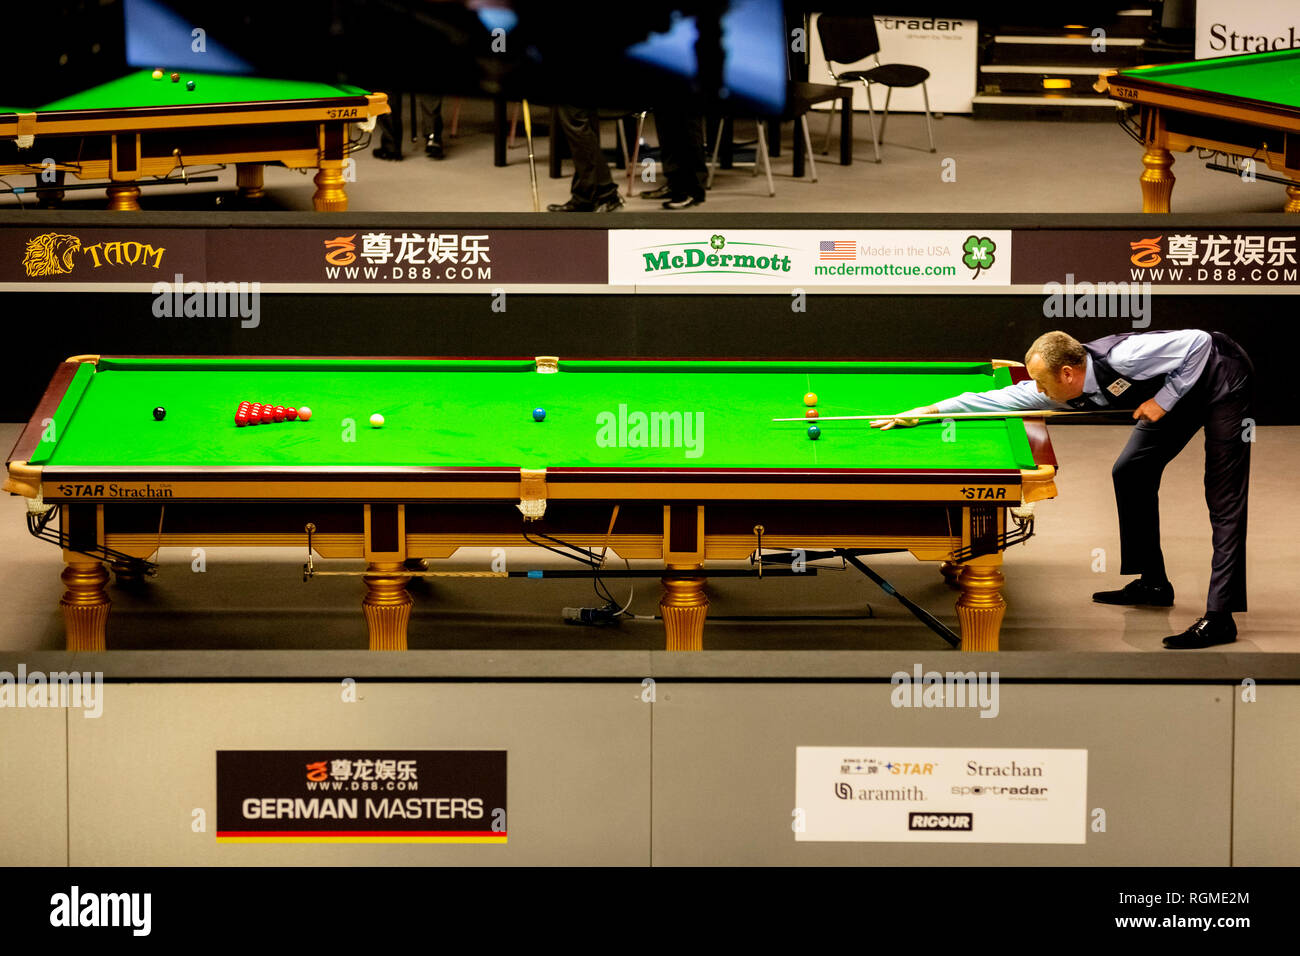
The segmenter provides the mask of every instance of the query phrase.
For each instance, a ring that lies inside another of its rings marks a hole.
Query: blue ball
[[[812,440],[817,440],[822,432],[817,425],[813,425],[808,428],[807,435]]]
[[[544,420],[546,414],[545,409],[539,407],[534,409],[532,414],[535,421],[540,422]]]

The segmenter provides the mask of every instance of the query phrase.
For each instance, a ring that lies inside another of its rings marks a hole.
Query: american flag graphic
[[[819,243],[820,253],[818,257],[822,260],[851,260],[856,258],[856,241],[824,240]]]

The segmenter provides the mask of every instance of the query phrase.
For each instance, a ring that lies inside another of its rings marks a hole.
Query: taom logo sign
[[[89,262],[92,268],[140,266],[156,270],[160,268],[166,249],[137,241],[115,241],[94,243],[83,247],[81,239],[73,234],[46,233],[30,239],[25,248],[23,264],[26,275],[30,277],[41,277],[73,273],[78,257]]]
[[[912,831],[938,831],[951,832],[956,831],[973,832],[973,813],[953,813],[909,812],[908,829]]]

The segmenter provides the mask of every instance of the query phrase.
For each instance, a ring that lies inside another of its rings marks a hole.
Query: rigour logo
[[[908,812],[908,827],[909,831],[952,832],[973,832],[973,813],[965,812],[942,812],[925,811],[921,812]]]

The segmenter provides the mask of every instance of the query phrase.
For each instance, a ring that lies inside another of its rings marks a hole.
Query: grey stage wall
[[[726,653],[578,652],[237,653],[147,652],[0,654],[0,670],[102,667],[109,680],[100,719],[58,710],[0,710],[0,865],[413,865],[624,864],[1261,866],[1300,863],[1300,822],[1293,813],[1300,767],[1300,656],[1288,654],[1099,655],[1022,652],[976,655],[873,652]],[[1106,822],[1081,845],[798,843],[791,832],[796,746],[860,746],[1082,748],[1088,751],[1087,813]],[[217,845],[213,835],[216,749],[505,749],[508,753],[509,843],[505,846],[351,845]],[[1002,677],[999,716],[984,720],[974,710],[900,710],[891,706],[889,674],[924,669],[996,670]],[[358,703],[340,702],[340,677],[358,681]],[[210,828],[197,833],[191,824],[195,809],[206,810]],[[656,680],[654,703],[644,699],[645,677]]]

